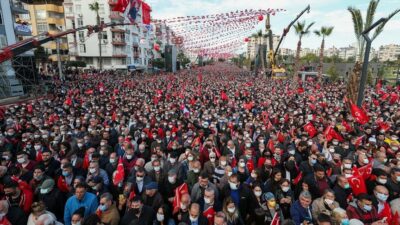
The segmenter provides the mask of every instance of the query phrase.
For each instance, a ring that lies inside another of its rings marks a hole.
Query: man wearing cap
[[[63,207],[59,206],[64,206],[65,202],[64,196],[61,193],[55,186],[55,183],[53,179],[46,179],[41,185],[39,188],[38,199],[44,203],[46,207],[50,212],[54,213],[57,218],[57,220],[62,220],[63,218]]]
[[[153,211],[157,211],[163,204],[164,203],[162,195],[158,192],[158,184],[155,182],[150,182],[145,185],[145,194],[143,198],[143,204],[152,207]]]

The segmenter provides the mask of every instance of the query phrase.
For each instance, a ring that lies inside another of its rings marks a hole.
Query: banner
[[[150,24],[151,20],[150,12],[152,11],[150,6],[147,3],[143,2],[142,3],[142,16],[143,24],[148,25]]]

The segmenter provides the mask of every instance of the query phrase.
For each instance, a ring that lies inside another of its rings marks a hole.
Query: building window
[[[0,48],[2,48],[6,46],[7,46],[7,42],[6,37],[5,35],[0,35]]]
[[[0,23],[2,26],[3,22],[2,11],[0,9]]]
[[[100,17],[100,24],[105,23],[105,21],[103,17]]]
[[[45,10],[36,10],[36,19],[39,20],[45,20],[47,16],[47,14]]]
[[[37,29],[38,33],[40,33],[47,32],[48,30],[48,24],[46,23],[37,23]]]
[[[73,9],[72,6],[66,6],[68,7],[64,7],[66,8],[66,12],[69,13],[73,13]]]
[[[105,12],[104,4],[99,4],[99,14],[104,14]]]
[[[77,21],[78,27],[82,27],[83,26],[83,22],[82,18],[77,18]]]
[[[80,44],[79,50],[80,48],[80,53],[86,53],[86,48],[85,44]]]
[[[131,64],[131,58],[129,56],[126,60],[126,64],[129,65]]]
[[[82,9],[81,5],[76,5],[76,13],[81,14],[82,13]]]
[[[101,34],[101,39],[107,42],[108,40],[108,38],[107,31],[103,31]]]
[[[79,40],[80,42],[84,42],[85,40],[85,36],[84,31],[79,31],[78,36],[79,34]]]

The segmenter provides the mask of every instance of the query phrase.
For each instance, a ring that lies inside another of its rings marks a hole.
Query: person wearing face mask
[[[400,168],[392,168],[390,171],[390,176],[387,182],[386,188],[387,187],[389,191],[389,197],[388,201],[390,201],[392,200],[400,197]]]
[[[203,168],[203,169],[211,178],[213,175],[216,167],[218,167],[218,160],[216,154],[214,152],[210,152],[209,155],[209,161],[205,162]]]
[[[243,156],[242,155],[238,161],[237,166],[234,168],[233,172],[238,175],[240,182],[245,182],[250,175],[250,174],[246,166],[246,158]]]
[[[199,176],[198,181],[193,187],[191,190],[191,198],[192,202],[198,202],[202,197],[206,188],[210,188],[213,189],[216,196],[218,199],[218,190],[216,186],[210,180],[209,182],[209,178],[208,174],[203,171],[202,171]]]
[[[238,207],[239,213],[242,217],[245,220],[251,217],[254,213],[255,206],[253,203],[254,199],[253,195],[251,191],[247,186],[248,185],[242,185],[237,174],[232,174],[229,178],[228,184],[224,187],[221,194],[223,198],[224,199],[228,197],[232,198],[236,206]]]
[[[312,204],[312,213],[314,218],[317,218],[319,214],[323,213],[324,214],[331,216],[334,209],[339,207],[339,205],[335,200],[335,195],[334,191],[330,189],[326,189],[323,196],[314,200]]]
[[[4,183],[3,189],[5,197],[5,198],[9,203],[11,207],[19,207],[28,215],[31,209],[31,205],[33,201],[33,197],[34,197],[32,192],[29,188],[25,188],[19,187],[19,183],[15,181],[10,179]]]
[[[30,186],[34,192],[34,193],[38,193],[39,190],[38,189],[41,184],[47,179],[51,177],[46,176],[44,172],[44,168],[38,165],[36,165],[34,170],[33,173],[33,178],[29,183]]]
[[[227,165],[228,165],[226,156],[222,156],[219,158],[219,162],[217,167],[215,167],[213,175],[213,182],[216,184],[218,184],[219,180],[223,177],[225,173],[225,169]]]
[[[175,151],[174,151],[169,154],[169,156],[168,161],[165,162],[163,168],[164,171],[168,171],[172,170],[172,169],[176,171],[179,179],[183,179],[183,170],[182,165],[178,160],[179,153]]]
[[[83,224],[84,216],[84,209],[82,206],[81,208],[75,211],[72,216],[71,221],[71,225],[81,225]]]
[[[99,162],[95,161],[93,161],[89,163],[89,167],[87,176],[86,180],[88,183],[88,180],[97,176],[99,176],[103,179],[104,185],[108,186],[110,181],[109,180],[107,173],[107,172],[99,167]]]
[[[145,193],[143,196],[143,204],[151,207],[155,211],[164,204],[163,198],[162,196],[158,190],[158,184],[155,182],[151,181],[145,185]]]
[[[157,160],[152,161],[152,164],[153,170],[148,173],[148,176],[152,179],[150,180],[157,182],[160,186],[162,183],[165,179],[166,174],[164,172],[162,168],[161,163],[159,159],[155,159]]]
[[[215,213],[221,211],[222,209],[222,205],[218,199],[219,198],[216,198],[215,190],[209,187],[205,189],[204,193],[204,197],[199,199],[197,202],[200,206],[200,211],[202,212],[203,216],[207,218],[209,224],[214,224],[214,219]]]
[[[316,154],[312,154],[307,158],[309,159],[300,163],[299,170],[302,171],[303,175],[303,177],[305,177],[311,174],[313,174],[314,170],[314,167],[317,163],[317,158],[318,158]]]
[[[133,184],[133,186],[135,194],[142,195],[143,192],[144,194],[145,189],[145,185],[151,181],[150,177],[146,176],[145,172],[143,168],[140,167],[135,171],[134,176],[132,176],[128,177],[127,181]]]
[[[173,215],[174,219],[177,223],[182,222],[183,219],[188,217],[189,215],[189,207],[191,203],[191,199],[189,193],[186,193],[181,196],[181,203],[180,201],[178,212],[177,212]]]
[[[116,153],[114,152],[112,152],[109,157],[108,160],[108,162],[105,167],[105,171],[107,172],[108,177],[113,177],[114,170],[115,172],[116,170],[118,165],[118,161],[119,161]]]
[[[175,221],[171,218],[170,217],[170,212],[167,205],[163,205],[159,207],[156,212],[156,217],[153,222],[153,225],[175,225]]]
[[[372,171],[372,175],[373,175],[377,178],[375,179],[370,179],[366,180],[367,193],[371,195],[373,194],[373,192],[374,188],[378,185],[386,186],[388,180],[388,176],[386,172],[384,170],[380,169],[376,169]]]
[[[100,218],[101,222],[106,224],[113,225],[118,225],[120,220],[120,216],[117,208],[114,202],[113,201],[113,197],[110,193],[106,192],[101,195],[100,199],[100,203],[98,208],[97,211],[100,212]]]
[[[57,188],[53,179],[49,178],[51,179],[46,179],[41,185],[39,188],[38,199],[43,202],[47,209],[47,210],[51,212],[56,216],[57,220],[62,220],[63,218],[63,209],[62,207],[65,203],[65,198]]]
[[[260,224],[263,222],[267,224],[270,224],[272,221],[276,213],[277,214],[278,214],[281,223],[283,220],[283,216],[275,197],[273,193],[269,192],[268,192],[263,195],[264,202],[265,201],[264,205],[264,209],[263,207],[265,213],[263,218],[257,218],[256,221],[257,224]],[[258,221],[261,222],[261,223],[257,223]]]
[[[194,184],[198,182],[198,180],[201,170],[201,165],[200,161],[196,160],[197,161],[194,161],[192,166],[192,170],[188,171],[187,176],[186,180],[185,178],[185,183],[187,183],[190,190],[194,185]]]
[[[16,166],[20,168],[21,170],[21,174],[20,179],[25,180],[23,181],[29,182],[33,177],[33,170],[35,167],[37,163],[35,161],[31,160],[30,161],[26,152],[21,151],[16,154],[17,158],[17,162]]]
[[[153,220],[156,216],[156,214],[152,208],[143,204],[142,198],[138,195],[136,195],[132,200],[128,210],[122,218],[121,217],[120,225],[128,225],[132,224],[132,221],[137,221],[133,224],[142,225],[152,225]]]
[[[361,221],[366,225],[370,225],[375,222],[379,220],[378,217],[377,211],[375,207],[372,203],[372,197],[367,194],[359,194],[356,201],[349,204],[349,205],[346,210],[348,217],[352,219],[357,219]]]
[[[309,190],[312,195],[314,199],[321,197],[324,193],[326,189],[330,188],[331,184],[329,179],[328,179],[326,175],[325,170],[322,166],[318,165],[317,164],[314,168],[314,173],[304,178],[304,181],[309,184]]]
[[[242,217],[240,216],[239,215],[239,211],[231,197],[227,197],[224,201],[223,206],[223,211],[226,216],[227,222],[228,225],[243,225],[245,224]]]
[[[177,171],[173,169],[169,170],[167,176],[164,180],[162,186],[163,187],[160,191],[164,198],[164,202],[167,202],[172,203],[175,195],[174,189],[179,186],[184,182],[182,180],[178,178],[177,173]]]
[[[279,205],[282,212],[283,218],[290,218],[290,207],[294,199],[294,194],[290,187],[290,181],[287,179],[282,179],[282,181],[280,183],[280,187],[276,192],[275,194],[277,202]]]
[[[352,190],[348,181],[346,177],[342,175],[338,175],[336,179],[336,183],[333,189],[336,198],[335,199],[338,203],[341,208],[346,209],[350,200],[352,197]]]
[[[182,222],[184,222],[189,225],[208,225],[208,221],[207,218],[202,215],[199,204],[195,203],[192,203],[190,206],[189,212],[188,216],[182,219]]]
[[[386,218],[386,222],[387,220],[390,225],[392,222],[392,210],[390,205],[387,201],[389,194],[388,190],[385,186],[379,185],[378,185],[374,188],[372,200],[374,206],[377,210],[378,218],[381,220],[385,218]]]

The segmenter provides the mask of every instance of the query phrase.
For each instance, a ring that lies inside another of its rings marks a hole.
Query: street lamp
[[[368,33],[377,26],[382,23],[386,22],[389,19],[385,18],[381,18],[369,27],[362,32],[362,35],[366,42],[366,47],[362,69],[362,71],[359,89],[357,103],[358,106],[361,107],[364,98],[364,94],[365,86],[367,78],[367,73],[369,61],[369,55],[370,53],[372,40],[369,38]]]

